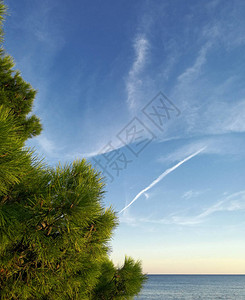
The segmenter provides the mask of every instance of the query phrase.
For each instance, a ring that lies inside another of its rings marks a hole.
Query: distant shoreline
[[[245,274],[217,274],[219,273],[215,274],[183,274],[185,273],[181,274],[162,274],[150,273],[146,275],[149,276],[245,276]]]

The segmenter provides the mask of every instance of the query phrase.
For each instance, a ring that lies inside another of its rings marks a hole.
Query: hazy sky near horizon
[[[152,273],[245,273],[245,242],[244,238],[245,222],[245,84],[245,2],[241,0],[228,1],[134,0],[104,1],[26,0],[8,1],[8,15],[5,25],[5,48],[15,59],[16,67],[38,92],[33,111],[41,118],[44,129],[41,135],[27,143],[32,147],[52,165],[67,163],[85,157],[96,167],[102,170],[107,179],[105,206],[111,205],[119,213],[120,223],[114,234],[111,258],[118,264],[122,263],[125,254],[142,260],[144,271]]]

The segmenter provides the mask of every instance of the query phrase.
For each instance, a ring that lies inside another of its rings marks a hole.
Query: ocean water
[[[229,300],[245,300],[245,275],[148,275],[148,280],[145,284],[139,296],[134,299],[136,300],[210,300],[218,299]]]

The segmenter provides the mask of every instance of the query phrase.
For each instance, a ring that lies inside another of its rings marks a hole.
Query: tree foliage
[[[12,57],[6,54],[3,48],[1,48],[0,53],[0,105],[3,105],[10,109],[15,115],[16,122],[21,126],[22,131],[22,135],[25,135],[25,139],[35,136],[40,134],[42,128],[38,117],[34,115],[29,116],[30,111],[31,112],[36,93],[36,91],[32,88],[30,84],[25,82],[21,76],[19,71],[13,71],[14,63]],[[2,1],[0,3],[0,25],[1,27],[0,32],[1,36],[0,41],[1,43],[3,40],[3,36],[2,27],[3,17],[5,13],[5,7]]]
[[[139,262],[126,257],[124,265],[120,268],[115,267],[108,257],[109,243],[114,228],[117,224],[117,218],[112,208],[104,208],[103,204],[104,190],[104,184],[102,176],[84,160],[74,162],[63,166],[59,165],[55,168],[49,168],[38,161],[34,154],[24,147],[25,140],[40,133],[41,127],[39,119],[35,115],[30,116],[35,93],[31,86],[22,79],[20,73],[13,71],[13,59],[1,49],[0,56],[0,299],[7,299],[116,299],[131,299],[138,293],[145,279]],[[4,5],[0,1],[0,18],[1,26],[5,10]],[[0,34],[2,38],[2,25]]]
[[[6,193],[11,184],[19,183],[21,179],[28,170],[30,164],[31,158],[30,154],[22,148],[23,144],[23,137],[16,133],[21,130],[16,121],[14,117],[10,110],[2,105],[0,105],[0,195]]]
[[[131,299],[135,295],[136,295],[140,292],[141,284],[145,281],[145,277],[142,273],[141,264],[139,261],[136,262],[131,258],[126,257],[124,264],[121,268],[116,268],[110,260],[105,260],[102,264],[101,273],[97,284],[95,290],[95,296],[93,299],[109,300],[116,299]]]

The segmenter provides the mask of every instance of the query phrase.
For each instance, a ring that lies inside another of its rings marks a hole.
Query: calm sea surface
[[[149,275],[146,283],[139,296],[134,299],[137,300],[176,300],[212,300],[216,299],[233,300],[245,300],[245,275]]]

